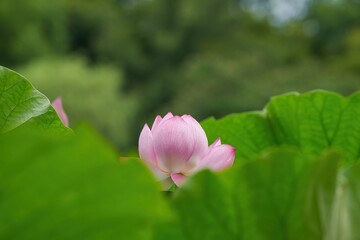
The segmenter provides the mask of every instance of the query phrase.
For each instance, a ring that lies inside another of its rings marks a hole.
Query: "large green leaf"
[[[298,189],[293,190],[296,194],[294,205],[290,212],[291,214],[289,218],[289,231],[288,235],[293,237],[290,239],[307,239],[311,240],[324,239],[337,239],[335,232],[340,232],[341,234],[345,234],[344,230],[339,224],[341,220],[336,213],[340,209],[337,203],[337,196],[336,192],[340,184],[338,180],[338,168],[342,155],[336,152],[331,152],[319,158],[304,175],[300,175],[301,181]]]
[[[314,161],[309,159],[298,153],[291,151],[271,151],[257,160],[250,162],[239,169],[236,179],[236,183],[234,191],[236,201],[237,211],[239,215],[242,239],[323,239],[317,237],[327,234],[329,229],[322,226],[328,223],[328,219],[331,219],[330,214],[332,210],[332,205],[335,193],[336,184],[337,164],[341,157],[336,154],[329,154],[322,158]],[[322,233],[314,237],[313,230],[317,233]]]
[[[356,165],[344,171],[344,175],[342,176],[340,184],[338,188],[336,206],[337,204],[337,210],[335,213],[338,217],[338,221],[333,223],[340,227],[336,229],[339,231],[333,232],[335,233],[337,238],[335,239],[344,240],[358,240],[360,235],[360,229],[358,226],[360,219],[360,165],[356,163]],[[343,230],[341,232],[337,229]]]
[[[179,192],[175,194],[173,206],[180,216],[181,225],[184,231],[184,235],[189,239],[236,239],[236,223],[235,212],[232,204],[230,191],[214,174],[209,171],[204,171],[193,178],[191,182],[182,187]]]
[[[325,239],[335,226],[331,225],[336,217],[333,213],[336,186],[337,164],[341,157],[338,153],[330,153],[319,159],[311,159],[294,150],[280,149],[268,151],[262,156],[232,170],[232,174],[219,175],[206,171],[199,174],[192,178],[179,190],[174,199],[174,207],[177,211],[188,239],[244,239],[258,240],[277,239]],[[224,178],[232,178],[225,182]]]
[[[144,165],[136,160],[120,161],[115,153],[97,135],[85,129],[78,129],[77,134],[55,139],[51,136],[40,134],[26,134],[21,131],[17,131],[0,137],[0,239],[152,239],[155,235],[156,227],[172,219],[164,201],[159,186]]]
[[[237,159],[243,160],[250,159],[258,154],[267,148],[277,146],[294,146],[300,149],[302,152],[317,155],[329,148],[337,148],[344,151],[344,160],[345,164],[350,164],[358,161],[360,150],[360,107],[360,93],[358,93],[346,98],[334,93],[319,90],[303,94],[291,93],[273,97],[263,111],[230,115],[219,120],[209,119],[205,120],[202,124],[211,142],[220,136],[224,142],[234,145],[237,149]]]
[[[68,129],[64,126],[51,105],[49,100],[41,93],[34,88],[25,78],[13,71],[0,66],[0,134],[7,132],[25,123],[42,128],[58,131],[67,131]]]
[[[283,239],[287,232],[286,227],[288,213],[293,209],[293,197],[298,189],[299,179],[304,173],[305,167],[308,161],[296,152],[290,151],[273,151],[261,157],[257,160],[249,162],[238,170],[235,180],[234,192],[239,222],[238,225],[243,239],[268,239],[268,236],[273,236],[274,239]]]

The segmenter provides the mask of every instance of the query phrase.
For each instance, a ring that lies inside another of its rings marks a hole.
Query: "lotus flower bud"
[[[69,123],[67,115],[64,110],[62,104],[62,99],[59,97],[55,99],[52,104],[53,107],[57,113],[62,122],[65,126],[69,126]]]
[[[197,121],[189,115],[175,116],[170,112],[163,118],[157,115],[151,129],[146,123],[139,137],[139,150],[140,158],[147,164],[157,177],[167,185],[174,183],[179,186],[183,183],[186,177],[202,169],[207,168],[217,171],[230,167],[233,163],[235,156],[235,148],[229,145],[222,144],[219,137],[209,148],[207,138],[205,132]]]

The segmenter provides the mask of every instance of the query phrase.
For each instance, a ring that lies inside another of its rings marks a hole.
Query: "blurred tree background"
[[[233,112],[261,109],[271,96],[289,91],[303,92],[314,89],[323,89],[336,91],[346,95],[360,89],[360,0],[335,0],[331,1],[311,0],[116,0],[32,0],[20,0],[16,1],[4,0],[0,2],[0,38],[1,44],[0,65],[12,68],[23,74],[41,91],[53,99],[61,95],[72,125],[81,119],[91,122],[122,152],[135,148],[138,135],[145,122],[151,123],[155,116],[170,111],[177,114],[189,113],[199,120],[211,116],[220,117]]]

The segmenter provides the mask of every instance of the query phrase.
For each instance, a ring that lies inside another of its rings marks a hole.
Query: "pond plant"
[[[14,71],[0,66],[0,239],[214,239],[240,239],[250,240],[283,239],[346,240],[359,239],[360,229],[357,225],[360,219],[360,93],[345,97],[333,92],[318,90],[300,94],[293,92],[273,97],[261,111],[235,113],[220,119],[209,118],[199,123],[189,115],[175,116],[170,113],[163,117],[158,116],[151,127],[145,125],[139,137],[139,158],[123,158],[90,126],[83,124],[71,129],[60,98],[53,102],[33,87],[29,81]]]

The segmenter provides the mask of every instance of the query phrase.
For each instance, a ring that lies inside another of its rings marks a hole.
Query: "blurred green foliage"
[[[0,234],[0,239],[137,239],[154,239],[155,226],[168,222],[172,219],[169,209],[161,194],[159,186],[144,165],[137,160],[132,160],[120,162],[115,151],[93,131],[87,127],[83,127],[76,130],[76,134],[72,134],[65,137],[57,138],[50,134],[42,134],[32,131],[25,132],[19,131],[0,136],[1,165],[0,176],[1,181],[0,186],[1,199]]]
[[[73,123],[83,119],[93,122],[117,147],[124,149],[134,146],[142,125],[154,119],[155,115],[171,111],[178,114],[189,113],[200,120],[210,116],[220,117],[230,113],[259,108],[273,95],[289,91],[305,91],[317,88],[332,90],[345,94],[351,93],[359,89],[360,23],[359,0],[324,1],[320,0],[307,1],[304,15],[275,25],[269,10],[274,1],[220,0],[155,0],[151,1],[139,0],[94,0],[90,1],[76,0],[32,1],[20,0],[15,3],[10,0],[0,1],[0,37],[3,48],[0,57],[0,64],[12,67],[27,75],[43,92],[51,97],[63,95],[66,108]],[[59,74],[43,75],[51,66],[58,69]],[[249,11],[248,4],[267,10],[265,12]],[[84,88],[89,80],[91,87]]]

